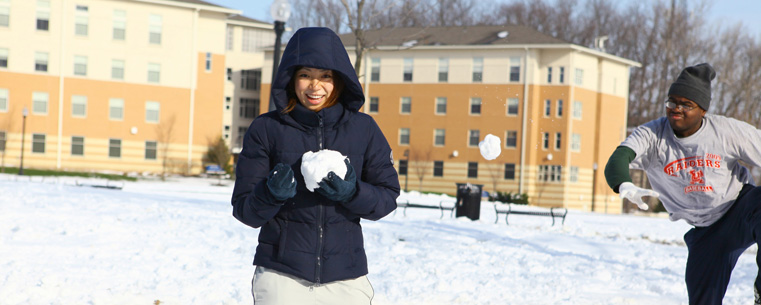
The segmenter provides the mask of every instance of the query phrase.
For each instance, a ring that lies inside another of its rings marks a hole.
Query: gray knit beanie
[[[702,63],[697,65],[688,67],[681,71],[676,81],[672,83],[668,92],[668,96],[677,95],[686,98],[698,104],[702,109],[707,111],[709,109],[711,98],[711,82],[715,77],[716,73],[709,63]]]

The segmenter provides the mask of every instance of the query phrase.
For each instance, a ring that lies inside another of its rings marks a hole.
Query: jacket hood
[[[320,27],[308,27],[297,30],[289,41],[283,53],[272,88],[271,96],[278,112],[282,111],[287,105],[288,101],[287,94],[285,89],[289,82],[296,66],[305,66],[322,69],[328,69],[338,72],[345,85],[339,100],[347,110],[357,112],[364,103],[364,96],[363,91],[347,53],[341,40],[331,29]]]

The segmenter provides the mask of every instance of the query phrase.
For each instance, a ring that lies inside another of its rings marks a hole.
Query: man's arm
[[[606,165],[604,173],[608,185],[617,193],[619,193],[619,186],[625,182],[632,182],[629,172],[629,165],[636,156],[636,153],[628,147],[624,146],[618,146],[609,159]]]

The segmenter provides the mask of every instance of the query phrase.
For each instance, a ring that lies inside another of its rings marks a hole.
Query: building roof
[[[427,27],[387,28],[366,31],[365,35],[368,47],[387,46],[404,46],[408,47],[417,46],[475,45],[512,45],[535,44],[571,44],[571,43],[545,34],[528,27],[511,25],[513,26],[467,26]],[[356,38],[353,33],[339,35],[345,46],[354,46]]]
[[[229,20],[233,20],[237,21],[255,23],[259,23],[264,24],[271,25],[271,23],[255,19],[251,18],[241,15],[235,15],[228,18]]]
[[[227,8],[226,7],[214,4],[209,2],[198,0],[168,0],[170,1],[186,3],[190,4],[194,4],[211,6],[223,8]]]

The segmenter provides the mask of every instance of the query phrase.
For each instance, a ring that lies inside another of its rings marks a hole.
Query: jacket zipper
[[[323,224],[324,211],[324,207],[321,203],[318,207],[318,251],[316,259],[316,283],[321,283],[321,274],[322,260],[321,258],[323,250],[324,229]],[[324,130],[323,119],[319,116],[319,148],[323,150],[324,142]]]

